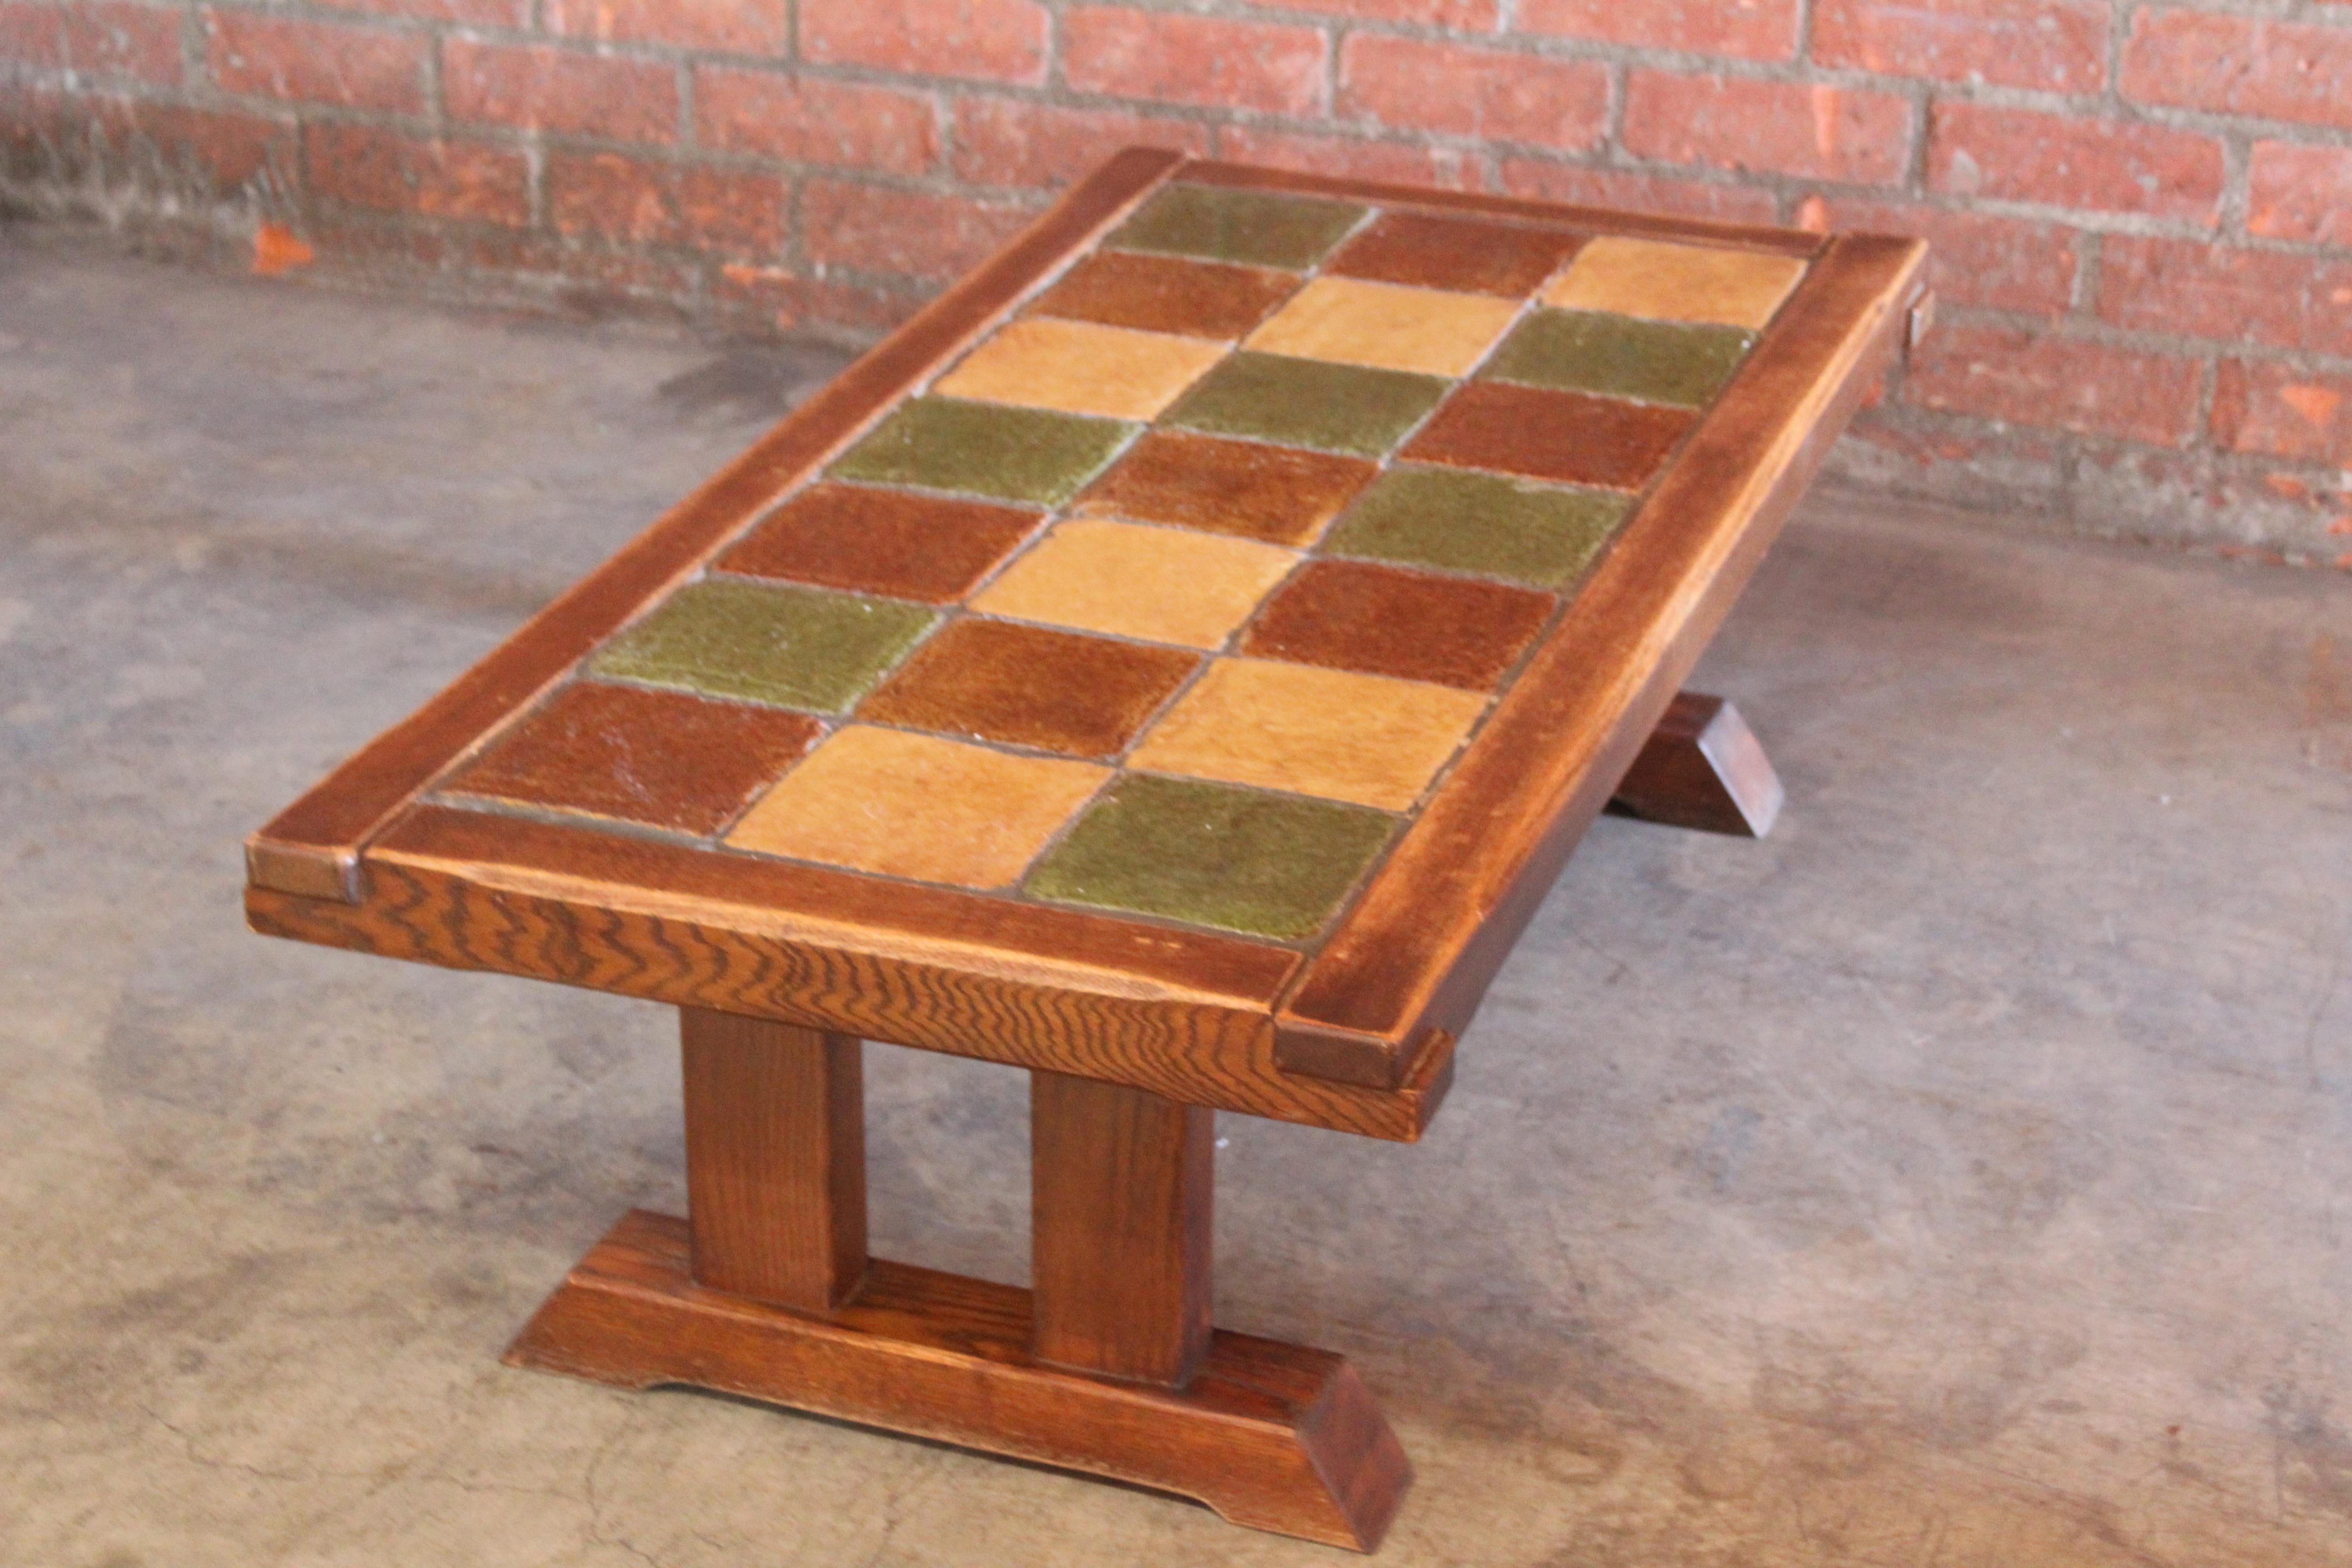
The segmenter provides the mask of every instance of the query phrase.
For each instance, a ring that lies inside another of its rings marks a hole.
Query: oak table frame
[[[1193,1495],[1234,1521],[1363,1551],[1379,1543],[1410,1481],[1406,1458],[1357,1374],[1340,1356],[1213,1329],[1209,1315],[1213,1111],[1230,1110],[1408,1142],[1419,1137],[1450,1085],[1455,1044],[1496,972],[1588,824],[1604,806],[1678,825],[1759,835],[1781,802],[1769,762],[1734,710],[1678,689],[1852,412],[1926,316],[1918,241],[1718,225],[1269,172],[1136,149],[1118,157],[417,712],[362,751],[248,841],[247,919],[258,931],[427,963],[546,978],[677,1005],[682,1016],[689,1217],[630,1214],[579,1266],[517,1340],[509,1360],[631,1386],[692,1384]],[[988,331],[1035,283],[1174,179],[1742,247],[1804,259],[1804,279],[1334,931],[1303,949],[692,848],[543,820],[454,811],[427,794],[646,601],[693,573],[750,519],[866,432],[901,394]],[[1022,1290],[867,1257],[859,1042],[866,1037],[1000,1062],[1033,1072],[1034,1289]]]

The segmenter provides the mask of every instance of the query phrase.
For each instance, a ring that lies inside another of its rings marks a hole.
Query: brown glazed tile
[[[1224,346],[1209,341],[1051,318],[1029,318],[1009,322],[932,386],[941,395],[1072,414],[1150,420],[1226,353]]]
[[[998,621],[965,617],[934,637],[857,710],[862,721],[959,734],[1091,758],[1115,757],[1157,709],[1193,673],[1200,660],[1190,653]]]
[[[788,580],[939,604],[956,602],[1025,537],[1045,514],[986,503],[834,483],[820,483],[794,497],[718,560],[717,570],[750,576]]]
[[[1255,268],[1129,252],[1105,251],[1081,262],[1032,307],[1034,314],[1078,319],[1121,327],[1222,340],[1236,339],[1255,326],[1299,285],[1296,275]]]
[[[1639,490],[1664,461],[1697,416],[1689,410],[1633,404],[1567,392],[1480,381],[1462,385],[1417,434],[1401,456],[1416,460],[1625,490]]]
[[[1805,272],[1807,264],[1800,258],[1724,247],[1615,237],[1592,240],[1543,292],[1543,303],[1556,307],[1617,313],[1656,320],[1719,324],[1752,329],[1763,327]]]
[[[565,688],[444,786],[466,794],[602,816],[698,835],[710,834],[732,819],[752,795],[790,766],[817,737],[822,725],[804,714],[614,684],[583,681]]]
[[[1230,658],[1219,659],[1145,735],[1128,759],[1129,769],[1261,786],[1399,811],[1410,808],[1485,708],[1484,695],[1438,686],[1290,663]]]
[[[1075,761],[1019,756],[937,737],[854,724],[837,731],[761,798],[725,838],[728,845],[860,870],[976,889],[1002,888],[1016,880],[1046,843],[1108,777],[1111,770]]]
[[[1322,561],[1309,564],[1267,602],[1238,647],[1244,654],[1484,690],[1492,690],[1548,620],[1555,603],[1550,595],[1502,584],[1430,575],[1359,562]]]
[[[1338,278],[1317,278],[1249,337],[1246,346],[1254,352],[1434,375],[1460,376],[1475,365],[1511,323],[1517,304],[1484,295],[1459,293]]]
[[[1062,521],[975,596],[970,607],[990,615],[1206,649],[1218,647],[1297,563],[1292,552],[1251,541],[1097,519],[1076,518]]]
[[[1327,273],[1451,290],[1524,298],[1548,279],[1585,240],[1578,234],[1408,213],[1389,213],[1349,242],[1324,268]]]
[[[1169,431],[1152,431],[1140,439],[1109,472],[1079,499],[1074,510],[1081,515],[1166,523],[1292,546],[1309,542],[1380,470],[1373,462],[1339,455]]]

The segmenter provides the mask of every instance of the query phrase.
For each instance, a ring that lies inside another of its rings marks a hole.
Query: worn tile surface
[[[933,603],[958,601],[1034,529],[1045,514],[975,501],[853,485],[821,483],[795,496],[720,557],[716,565],[723,572],[794,581]]]
[[[1425,574],[1366,562],[1324,561],[1308,564],[1268,600],[1238,645],[1241,653],[1483,690],[1493,689],[1542,628],[1555,606],[1551,595],[1505,584]]]
[[[1310,282],[1245,340],[1251,351],[1435,375],[1458,376],[1470,370],[1500,336],[1519,307],[1516,300],[1346,278],[1324,277]]]
[[[1799,258],[1768,253],[1621,237],[1606,237],[1591,241],[1541,295],[1544,303],[1556,307],[1612,312],[1660,320],[1714,323],[1751,329],[1763,327],[1804,273],[1807,264]]]
[[[1324,265],[1327,273],[1451,290],[1493,294],[1518,301],[1540,286],[1584,240],[1580,235],[1560,230],[1413,213],[1390,212],[1365,226]]]
[[[1493,378],[1696,408],[1709,402],[1742,363],[1754,336],[1743,328],[1657,321],[1583,310],[1541,310],[1521,321],[1480,373]]]
[[[1478,468],[1542,479],[1631,490],[1638,489],[1653,477],[1694,422],[1686,411],[1500,383],[1482,382],[1464,384],[1414,437],[1402,454],[1407,459]]]
[[[1130,420],[1148,420],[1226,353],[1225,346],[1210,341],[1054,318],[1030,318],[1007,323],[938,383],[933,391],[944,395]]]
[[[1395,810],[1411,807],[1484,708],[1484,695],[1440,686],[1272,660],[1230,658],[1219,659],[1143,737],[1128,759],[1133,768],[1256,785]]]
[[[1030,877],[1025,887],[1040,898],[1138,912],[1279,939],[1303,938],[1321,929],[1394,830],[1393,818],[1360,808],[1189,780],[1130,773],[1103,795]]]
[[[725,697],[733,697],[824,712],[843,710],[904,655],[938,617],[916,606],[861,595],[716,578],[683,588],[652,614],[620,634],[592,661],[594,673]]]
[[[1558,588],[1580,575],[1627,513],[1631,498],[1612,491],[1557,489],[1496,475],[1454,469],[1402,467],[1391,468],[1359,498],[1323,542],[1324,552],[1507,578],[1540,587]]]
[[[1379,470],[1373,462],[1344,456],[1172,431],[1153,431],[1140,439],[1075,504],[1077,513],[1173,524],[1297,547],[1310,542]]]
[[[994,615],[1201,648],[1218,647],[1297,562],[1292,553],[1253,541],[1082,517],[1063,521],[972,599],[972,607]]]
[[[594,815],[706,836],[731,820],[756,792],[809,748],[820,732],[819,721],[803,713],[611,683],[583,680],[562,689],[443,786],[451,791]]]
[[[1122,327],[1223,340],[1242,337],[1300,285],[1297,276],[1289,272],[1136,252],[1102,251],[1076,265],[1031,308],[1036,314],[1087,320]]]
[[[965,618],[950,625],[929,641],[858,709],[862,721],[966,735],[1089,758],[1112,757],[1199,666],[1198,657],[1182,651],[982,618]]]
[[[730,846],[882,874],[977,889],[1001,888],[1017,879],[1044,845],[1109,774],[1106,769],[1073,760],[1017,755],[967,742],[853,723],[835,732],[766,794],[726,837]]]
[[[831,471],[836,478],[972,493],[1009,500],[1052,505],[1066,500],[1113,456],[1130,433],[1131,426],[1102,419],[940,397],[922,397],[906,404],[835,463]]]
[[[1450,383],[1433,376],[1318,362],[1273,354],[1239,352],[1221,363],[1171,408],[1164,422],[1182,427],[1375,458],[1384,455],[1444,395]]]
[[[1259,191],[1177,183],[1152,196],[1105,242],[1110,248],[1188,255],[1224,261],[1297,270],[1313,266],[1365,216],[1367,209],[1354,204]]]

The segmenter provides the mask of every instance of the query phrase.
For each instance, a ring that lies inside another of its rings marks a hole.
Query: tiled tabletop
[[[562,684],[436,787],[442,805],[541,817],[982,893],[1304,944],[1328,931],[1433,788],[1807,268],[1787,253],[1412,211],[1262,189],[1168,184],[834,460],[741,531],[700,573],[606,638]]]

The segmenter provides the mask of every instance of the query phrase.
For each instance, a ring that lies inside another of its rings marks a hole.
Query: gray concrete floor
[[[1775,751],[1792,804],[1761,845],[1604,820],[1534,923],[1462,1048],[1460,1082],[1427,1142],[1412,1149],[1225,1117],[1219,1321],[1356,1356],[1414,1456],[1421,1478],[1382,1558],[1400,1566],[2352,1564],[2352,581],[2034,537],[1843,495],[1810,505],[1710,655],[1704,685],[1736,696]],[[1171,1500],[703,1395],[623,1393],[500,1367],[497,1352],[564,1268],[626,1205],[683,1204],[671,1022],[652,1005],[268,942],[241,929],[239,837],[637,528],[839,362],[822,351],[732,350],[620,325],[552,325],[222,280],[110,258],[56,232],[0,229],[0,1564],[17,1565],[1301,1563],[1340,1561]],[[1024,1089],[1007,1070],[877,1047],[870,1053],[878,1250],[1009,1280],[1025,1275]]]

